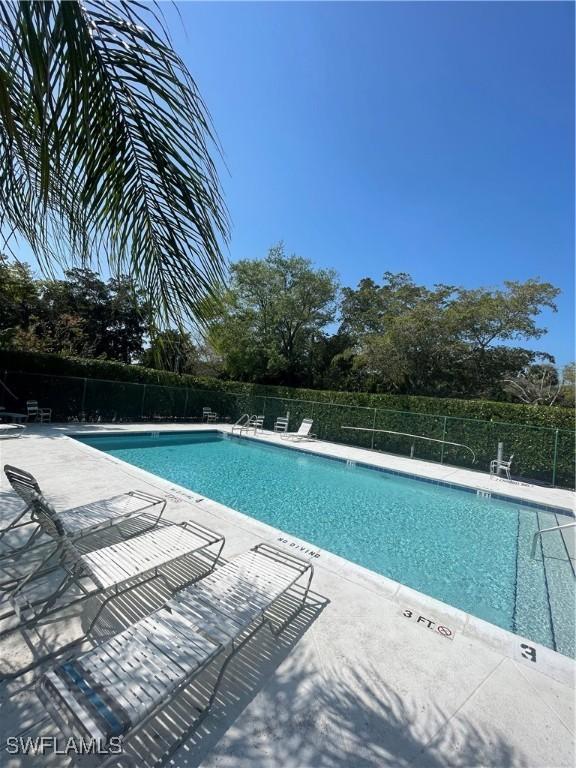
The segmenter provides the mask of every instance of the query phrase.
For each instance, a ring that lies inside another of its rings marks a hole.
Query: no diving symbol
[[[448,639],[453,640],[454,638],[454,631],[448,627],[440,624],[434,620],[408,608],[401,610],[403,616],[413,621],[418,625],[424,627],[429,630],[435,632]]]

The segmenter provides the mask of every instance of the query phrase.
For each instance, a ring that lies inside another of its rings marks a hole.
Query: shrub
[[[276,417],[290,411],[293,426],[306,416],[314,418],[317,435],[324,439],[406,455],[410,454],[414,445],[415,457],[485,470],[496,454],[498,441],[504,441],[507,454],[515,453],[514,472],[523,476],[570,487],[574,486],[574,409],[523,405],[488,401],[325,391],[240,383],[177,374],[102,360],[89,360],[0,349],[0,371],[9,387],[18,394],[22,405],[29,397],[53,408],[55,418],[71,418],[83,411],[90,416],[125,420],[198,416],[205,404],[234,421],[241,413],[265,413],[268,427]],[[425,436],[469,446],[476,456],[464,448],[389,433],[399,432]],[[342,429],[343,425],[390,431],[376,433]],[[3,404],[13,406],[4,390],[0,389]],[[551,471],[556,457],[556,475]]]

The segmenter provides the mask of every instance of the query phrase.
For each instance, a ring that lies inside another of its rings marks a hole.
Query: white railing
[[[539,530],[535,533],[533,537],[533,541],[531,553],[531,557],[534,558],[535,556],[538,538],[542,536],[542,534],[552,531],[576,526],[576,522],[570,522],[572,523],[561,524],[547,528]]]

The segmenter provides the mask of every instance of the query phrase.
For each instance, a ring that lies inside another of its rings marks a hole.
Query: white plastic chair
[[[514,458],[514,454],[512,454],[507,461],[496,459],[492,460],[490,464],[490,476],[498,475],[500,471],[504,471],[507,479],[511,479],[510,471],[513,458]]]
[[[49,422],[51,421],[52,409],[48,408],[39,407],[38,401],[34,400],[29,400],[26,402],[28,419],[32,418],[41,422],[39,423]]]

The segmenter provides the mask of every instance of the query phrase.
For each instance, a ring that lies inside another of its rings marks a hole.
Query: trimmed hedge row
[[[575,411],[569,408],[533,406],[492,401],[381,394],[304,389],[226,381],[178,374],[110,361],[78,358],[65,358],[55,355],[0,349],[0,370],[29,372],[94,379],[129,382],[217,391],[224,393],[297,399],[409,412],[491,421],[499,421],[536,426],[573,430],[575,425]]]
[[[271,428],[276,417],[290,411],[290,423],[293,428],[305,417],[314,418],[314,428],[319,438],[341,443],[380,450],[458,466],[487,470],[490,460],[496,456],[498,441],[504,442],[506,454],[515,453],[513,468],[515,476],[574,488],[575,436],[572,428],[574,413],[570,409],[533,407],[501,403],[304,390],[196,378],[103,361],[65,359],[54,356],[0,351],[0,375],[23,402],[31,397],[52,408],[55,419],[76,418],[82,411],[88,420],[127,420],[199,417],[203,405],[234,421],[244,412],[265,414],[265,427]],[[416,439],[390,432],[408,433],[460,444],[454,445]],[[15,408],[4,390],[0,387],[0,404]],[[355,427],[384,430],[389,432],[368,432],[342,427]]]

